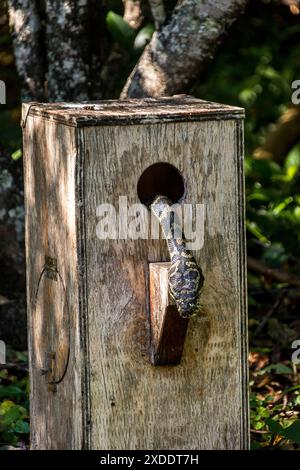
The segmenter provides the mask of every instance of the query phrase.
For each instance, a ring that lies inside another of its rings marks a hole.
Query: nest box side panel
[[[83,170],[83,198],[85,233],[87,324],[89,359],[88,389],[91,406],[91,449],[239,449],[248,447],[247,363],[245,284],[245,260],[242,133],[242,121],[231,119],[210,121],[91,127],[82,129],[81,152],[84,156]],[[100,204],[111,204],[118,211],[120,196],[126,196],[129,205],[138,203],[137,186],[139,178],[147,167],[160,161],[172,163],[184,177],[186,191],[183,203],[205,204],[204,243],[203,248],[193,253],[203,269],[205,281],[202,299],[203,304],[201,317],[190,319],[181,365],[156,367],[150,364],[149,353],[148,262],[168,261],[165,240],[98,239],[97,232]]]
[[[30,368],[31,404],[31,448],[36,449],[79,449],[83,446],[82,413],[81,364],[82,360],[79,333],[79,276],[77,251],[76,214],[76,161],[77,157],[75,128],[70,127],[36,117],[28,116],[24,133],[25,203],[26,213],[27,294]]]

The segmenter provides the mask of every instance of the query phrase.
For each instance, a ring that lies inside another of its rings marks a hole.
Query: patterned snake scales
[[[198,314],[200,309],[200,303],[199,299],[204,281],[204,277],[201,268],[197,266],[196,262],[192,254],[186,247],[185,239],[183,233],[181,233],[181,238],[175,238],[176,222],[176,214],[172,208],[172,202],[166,196],[158,195],[152,202],[150,206],[152,212],[157,218],[161,226],[163,234],[167,241],[168,249],[170,255],[171,265],[169,272],[169,291],[176,304],[179,314],[184,318],[189,318]]]

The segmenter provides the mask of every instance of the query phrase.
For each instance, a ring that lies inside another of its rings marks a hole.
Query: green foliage
[[[248,245],[250,254],[273,267],[278,267],[286,263],[291,271],[297,272],[299,265],[291,261],[300,257],[300,144],[296,145],[286,157],[283,167],[272,161],[252,159],[252,151],[263,142],[270,125],[276,121],[282,113],[291,103],[291,82],[300,77],[300,25],[286,8],[278,8],[258,2],[253,2],[244,18],[238,21],[214,60],[205,79],[192,91],[201,98],[246,107],[245,136],[246,150],[245,171],[246,175],[247,219]]]
[[[136,62],[136,61],[146,45],[150,40],[155,30],[153,23],[148,23],[142,26],[138,31],[130,27],[130,25],[118,14],[113,11],[108,11],[106,18],[106,24],[107,28],[113,39],[121,49],[125,49],[129,54],[129,62]]]
[[[0,110],[0,145],[2,145],[6,148],[12,149],[14,151],[19,148],[20,148],[21,144],[21,130],[19,126],[19,110],[14,108],[9,110],[11,104],[7,103],[9,105],[5,106],[6,110]]]
[[[249,237],[249,248],[254,246],[257,251],[256,239],[262,244],[260,249],[261,259],[271,266],[278,267],[292,257],[300,257],[300,176],[299,172],[300,148],[299,143],[287,156],[282,167],[273,162],[265,160],[255,160],[249,157],[246,160],[247,198],[247,228],[253,237]]]
[[[15,403],[9,400],[4,400],[0,405],[0,435],[2,440],[13,445],[17,445],[19,441],[20,435],[26,435],[29,433],[28,414],[28,410],[22,406]]]
[[[9,150],[14,151],[21,147],[21,129],[19,125],[20,120],[19,93],[18,82],[13,53],[12,40],[9,30],[6,13],[6,2],[2,0],[0,2],[0,80],[4,80],[6,85],[7,101],[7,105],[0,105],[0,149],[2,145]]]
[[[278,437],[276,436],[280,436],[294,443],[299,444],[300,444],[300,420],[296,420],[294,421],[286,427],[283,427],[279,422],[272,419],[266,419],[266,423],[268,427],[270,432],[271,432],[274,440]]]
[[[291,82],[300,77],[300,64],[299,60],[300,46],[300,32],[299,17],[293,17],[286,8],[276,8],[258,1],[252,1],[244,18],[237,22],[210,67],[207,76],[194,88],[193,93],[204,99],[245,107],[247,118],[245,122],[246,149],[248,155],[263,141],[271,123],[275,122],[282,113],[291,102]]]
[[[22,157],[22,151],[23,150],[19,149],[15,151],[11,154],[11,156],[13,160],[17,160]]]
[[[140,29],[135,38],[134,45],[134,50],[140,53],[150,40],[155,30],[155,29],[154,25],[149,23]]]
[[[135,31],[129,25],[121,16],[117,14],[112,11],[108,11],[106,18],[106,22],[107,28],[111,35],[113,39],[117,42],[120,47],[124,47],[128,50],[132,50],[135,36]]]
[[[17,447],[24,447],[28,441],[29,433],[29,407],[28,396],[29,390],[26,369],[22,370],[18,370],[16,365],[16,369],[11,373],[6,369],[0,370],[0,447],[7,444]],[[9,350],[8,355],[16,361],[21,361],[20,364],[27,360],[27,355]]]
[[[291,368],[282,363],[277,363],[279,364],[271,364],[260,371],[260,374],[263,374],[267,372],[271,372],[273,371],[277,374],[292,374],[293,372]]]
[[[287,7],[278,7],[276,2],[263,2],[253,0],[244,18],[237,22],[214,59],[207,73],[190,93],[203,99],[246,107],[245,133],[246,153],[245,166],[246,186],[248,254],[268,266],[299,275],[300,253],[300,143],[291,150],[281,165],[271,161],[253,159],[252,155],[255,148],[262,144],[272,125],[291,104],[291,82],[300,78],[300,32],[299,17],[293,17]],[[249,304],[249,325],[252,362],[250,371],[252,448],[300,448],[300,394],[299,373],[291,363],[291,341],[299,336],[299,292],[294,293],[288,284],[281,284],[268,277],[249,271],[248,276]],[[28,383],[24,373],[15,372],[11,374],[5,370],[0,372],[0,442],[16,446],[28,441]],[[6,26],[0,29],[0,55],[0,68],[1,78],[6,80],[15,91],[8,94],[9,105],[0,109],[0,143],[11,150],[12,158],[16,160],[21,157],[18,99],[15,68],[13,64],[11,39]],[[120,89],[127,75],[128,69],[132,69],[144,47],[151,38],[154,28],[150,18],[146,18],[144,23],[138,31],[133,30],[123,19],[122,1],[108,0],[106,24],[112,40],[128,58],[128,63],[120,73]],[[15,355],[14,362],[26,361],[25,357]],[[278,303],[279,295],[285,294],[282,301]]]
[[[284,413],[282,403],[278,404],[274,403],[274,397],[270,395],[263,398],[258,398],[256,394],[252,394],[250,400],[250,416],[251,430],[259,434],[261,440],[252,440],[252,449],[265,448],[275,446],[284,449],[290,449],[300,444],[300,419],[295,418],[294,408],[298,406],[300,402],[300,395],[295,395],[294,399],[287,403]]]
[[[258,400],[256,396],[254,395],[253,394],[250,400],[250,408],[251,408],[250,412],[251,428],[257,430],[261,430],[265,428],[266,426],[266,419],[270,417],[270,413],[266,407],[268,401],[264,400]]]

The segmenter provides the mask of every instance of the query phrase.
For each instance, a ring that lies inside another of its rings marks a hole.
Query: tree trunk
[[[221,0],[217,2],[213,0],[208,0],[204,2],[197,0],[183,0],[178,3],[170,20],[162,29],[154,34],[150,43],[145,50],[124,87],[121,98],[132,97],[154,97],[175,94],[186,90],[204,69],[207,61],[211,59],[225,31],[244,10],[248,0]]]
[[[14,47],[17,67],[22,83],[22,100],[44,101],[101,99],[103,95],[103,77],[106,71],[101,72],[109,52],[107,33],[104,25],[105,7],[95,0],[45,0],[45,12],[38,0],[8,0],[10,20],[13,29]],[[167,23],[163,26],[164,17],[161,13],[163,4],[160,0],[150,0],[156,24],[161,28],[156,32],[128,80],[122,93],[122,97],[136,97],[168,95],[185,91],[204,69],[207,62],[212,56],[224,32],[243,11],[248,0],[225,0],[200,2],[199,0],[183,0],[178,2],[171,17],[167,16]],[[125,15],[139,17],[140,2],[132,0],[125,3]],[[170,3],[166,2],[167,11]],[[45,95],[45,82],[47,90]]]
[[[16,64],[17,69],[21,84],[21,96],[23,101],[43,101],[45,97],[44,86],[44,63],[42,49],[42,39],[41,24],[37,0],[8,0],[8,5],[10,24],[12,31],[13,42]]]
[[[100,1],[94,0],[47,0],[43,3],[36,0],[8,0],[8,9],[13,35],[14,50],[17,69],[22,85],[21,97],[23,101],[79,101],[91,99],[101,99],[101,65],[106,57],[109,48],[105,26],[105,9]]]
[[[63,101],[70,100],[75,101],[88,100],[89,95],[88,91],[89,87],[87,57],[88,51],[88,42],[85,34],[88,17],[88,11],[87,0],[46,0],[46,17],[47,21],[46,30],[47,57],[48,67],[48,97],[49,101]]]

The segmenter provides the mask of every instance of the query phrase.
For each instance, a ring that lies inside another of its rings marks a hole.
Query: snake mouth
[[[178,312],[182,317],[187,318],[197,315],[199,308],[199,302],[200,292],[197,292],[196,296],[195,293],[190,291],[188,292],[186,298],[184,293],[179,296],[179,292],[178,290],[177,295],[175,299],[171,292],[170,291],[171,296],[175,302],[177,306]]]
[[[197,305],[193,305],[192,307],[188,308],[187,308],[183,310],[177,306],[179,315],[183,318],[185,318],[189,319],[193,317],[196,317],[198,314],[199,309],[198,309]]]

